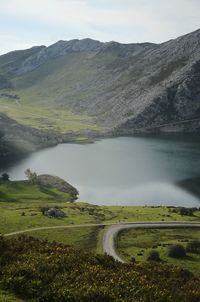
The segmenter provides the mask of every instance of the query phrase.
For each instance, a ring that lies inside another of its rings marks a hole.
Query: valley
[[[0,56],[0,124],[1,128],[0,145],[0,158],[2,162],[10,158],[17,157],[21,154],[29,154],[35,150],[60,143],[72,141],[89,142],[99,137],[111,136],[132,135],[136,133],[152,133],[169,132],[198,133],[200,124],[199,107],[200,94],[198,82],[199,78],[199,49],[200,31],[198,30],[189,34],[161,44],[145,43],[122,44],[115,42],[109,42],[105,43],[91,39],[60,41],[48,47],[44,46],[37,46],[26,50],[14,51]],[[18,132],[20,127],[24,134]],[[10,125],[18,125],[16,129]]]
[[[43,0],[0,0],[0,235],[0,302],[200,302],[200,22],[200,1],[194,0],[163,1],[109,0]]]

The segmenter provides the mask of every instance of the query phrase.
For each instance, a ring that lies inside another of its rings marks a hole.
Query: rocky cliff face
[[[13,52],[0,57],[0,88],[8,88],[17,91],[23,91],[32,97],[37,104],[50,101],[55,107],[60,107],[64,110],[69,109],[75,112],[93,116],[97,123],[105,125],[110,129],[112,134],[131,134],[136,132],[155,131],[199,131],[200,127],[200,81],[200,30],[161,44],[144,43],[140,44],[122,44],[114,42],[103,43],[89,39],[66,41],[60,41],[48,47],[42,46],[23,51]]]
[[[85,136],[92,141],[98,134],[94,131],[85,131],[69,132],[65,134],[61,134],[57,132],[41,130],[26,126],[20,124],[14,120],[8,117],[4,114],[0,112],[0,170],[4,165],[6,166],[10,163],[33,152],[46,147],[54,146],[60,143],[75,142],[77,138]]]
[[[2,167],[7,161],[11,161],[19,158],[20,157],[25,155],[38,149],[57,144],[62,141],[62,138],[58,135],[54,133],[49,133],[45,131],[41,131],[28,127],[20,125],[16,121],[9,118],[5,114],[0,114],[0,167]]]

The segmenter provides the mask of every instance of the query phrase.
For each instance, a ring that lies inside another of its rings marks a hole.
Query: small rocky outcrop
[[[67,215],[60,209],[54,208],[50,208],[43,212],[43,215],[48,216],[50,218],[63,218]]]
[[[37,184],[43,187],[51,187],[55,188],[60,191],[63,192],[70,194],[72,202],[78,198],[79,193],[77,189],[70,184],[64,180],[56,176],[48,175],[49,174],[45,174],[37,176]]]

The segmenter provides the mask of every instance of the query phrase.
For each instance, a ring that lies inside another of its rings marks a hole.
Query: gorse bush
[[[186,252],[185,248],[181,245],[177,244],[178,245],[171,245],[168,249],[168,256],[175,258],[182,258],[186,257]]]
[[[191,273],[176,267],[172,267],[159,264],[123,264],[115,261],[112,257],[100,255],[96,256],[73,248],[62,244],[41,241],[30,237],[22,236],[7,240],[0,238],[0,287],[13,292],[23,299],[33,299],[39,302],[112,302],[142,302],[146,301],[151,302],[170,302],[174,301],[191,302],[200,302],[200,280]]]
[[[160,257],[159,252],[155,250],[151,250],[149,253],[148,257],[147,258],[148,261],[160,261]]]
[[[200,254],[200,241],[191,241],[190,243],[189,241],[186,247],[186,251],[191,253]]]

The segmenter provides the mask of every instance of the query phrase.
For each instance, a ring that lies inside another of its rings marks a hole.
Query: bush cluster
[[[179,268],[158,264],[145,263],[125,264],[117,262],[111,257],[104,255],[93,255],[56,242],[52,243],[24,236],[8,239],[0,238],[0,287],[13,292],[23,299],[34,299],[40,302],[82,302],[134,302],[141,302],[145,301],[154,302],[170,302],[174,301],[191,302],[200,302],[200,279],[196,278],[189,272]]]
[[[198,240],[189,242],[188,243],[186,247],[186,251],[192,253],[196,254],[200,254],[200,241],[196,241]]]
[[[171,245],[168,249],[168,255],[169,257],[178,258],[182,258],[186,257],[186,251],[184,247],[182,245],[178,244],[176,245]]]
[[[194,216],[194,213],[198,211],[199,211],[199,209],[195,207],[193,208],[178,207],[174,207],[176,208],[171,209],[171,212],[179,214],[182,216]]]
[[[149,261],[160,261],[160,257],[159,252],[155,250],[151,250],[147,259]]]

